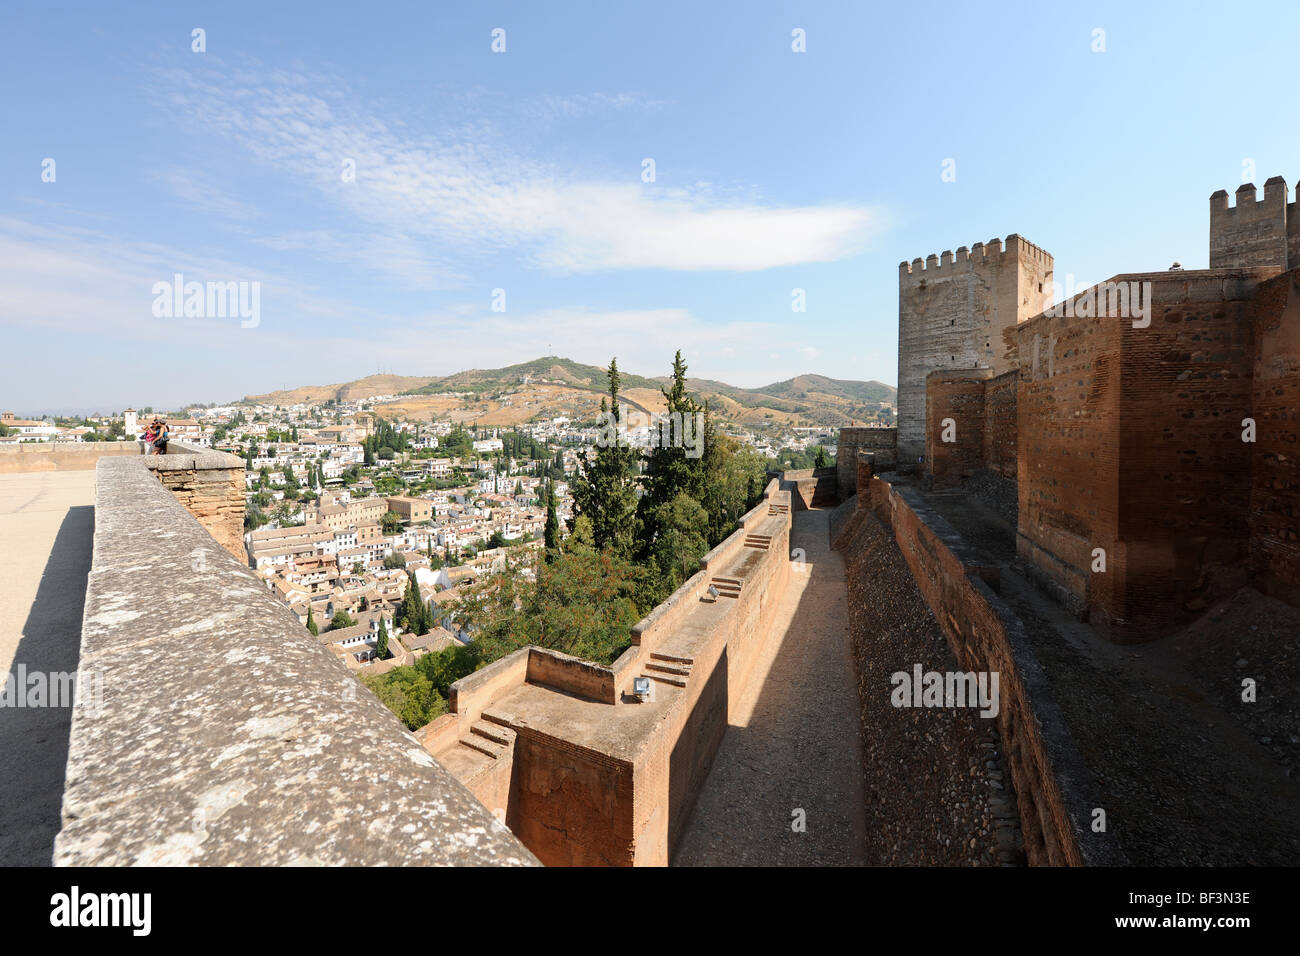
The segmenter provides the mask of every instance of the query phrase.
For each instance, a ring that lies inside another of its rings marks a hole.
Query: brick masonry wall
[[[1297,200],[1289,203],[1287,214],[1288,260],[1288,268],[1295,268],[1300,267],[1300,183],[1297,183]]]
[[[853,496],[857,489],[857,452],[868,451],[875,455],[874,469],[881,472],[893,470],[897,463],[897,428],[844,427],[839,430],[837,449],[838,493],[841,501]]]
[[[507,820],[513,831],[543,864],[553,866],[631,866],[635,844],[633,822],[633,765],[566,741],[519,727],[514,751],[514,774]]]
[[[1114,588],[1098,622],[1124,641],[1161,635],[1212,598],[1215,568],[1244,566],[1247,547],[1252,446],[1242,441],[1242,420],[1250,415],[1254,356],[1252,300],[1257,280],[1250,272],[1196,272],[1151,274],[1153,301],[1150,328],[1133,328],[1130,321],[1118,320],[1122,347],[1118,485],[1120,554],[1108,574],[1114,575]]]
[[[1211,601],[1246,583],[1247,554],[1262,557],[1268,546],[1251,544],[1252,518],[1273,508],[1254,473],[1260,446],[1242,442],[1243,423],[1257,403],[1279,426],[1267,439],[1284,443],[1294,398],[1283,322],[1270,342],[1256,342],[1256,288],[1275,272],[1264,269],[1178,271],[1120,276],[1113,281],[1150,283],[1149,326],[1134,328],[1134,317],[1039,316],[1016,329],[1021,379],[1017,397],[1020,513],[1018,551],[1071,608],[1087,612],[1112,639],[1123,642],[1152,639],[1181,624]],[[1277,372],[1275,391],[1254,381],[1261,370]],[[1095,548],[1104,551],[1105,572],[1093,571]],[[1284,547],[1280,549],[1282,571],[1291,564]],[[1287,503],[1273,509],[1285,516]]]
[[[1017,445],[1018,439],[1017,398],[1019,382],[1019,372],[1017,368],[984,382],[984,417],[982,458],[984,467],[1002,477],[1015,480],[1017,476]]]
[[[1112,569],[1117,563],[1120,402],[1120,322],[1044,315],[1021,324],[1014,330],[1020,371],[1016,406],[1018,445],[1018,554],[1068,607],[1080,613],[1091,603],[1108,604],[1114,573],[1091,580],[1092,548],[1103,547],[1111,556]]]
[[[1258,441],[1253,449],[1249,506],[1250,558],[1259,589],[1294,604],[1300,604],[1300,270],[1293,271],[1260,284],[1254,310],[1255,357],[1252,401]]]
[[[960,373],[934,372],[927,379],[925,472],[929,475],[935,488],[956,487],[983,468],[985,407],[984,382],[991,373],[983,369]]]

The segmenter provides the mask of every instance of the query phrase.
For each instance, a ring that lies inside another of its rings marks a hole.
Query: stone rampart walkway
[[[827,510],[797,510],[792,514],[791,547],[794,558],[788,590],[775,609],[785,636],[773,642],[768,658],[757,662],[744,699],[739,703],[672,862],[683,866],[806,865],[854,865],[864,863],[865,832],[858,699],[850,648],[845,574],[842,558],[829,547]]]

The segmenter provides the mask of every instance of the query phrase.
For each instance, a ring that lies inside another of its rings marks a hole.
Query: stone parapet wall
[[[116,442],[24,442],[0,445],[0,474],[58,471],[94,470],[99,459],[106,456],[139,456],[143,453],[141,443],[134,441]]]
[[[245,509],[244,461],[236,456],[221,452],[195,448],[172,442],[166,455],[147,456],[143,460],[145,465],[199,523],[230,553],[238,559],[246,559],[246,550],[243,538]]]
[[[786,471],[781,474],[782,485],[790,493],[792,507],[797,510],[832,505],[838,502],[840,493],[839,470],[838,465],[824,468]]]
[[[93,704],[73,709],[61,831],[54,846],[56,865],[533,865],[538,861],[450,773],[438,765],[380,702],[273,597],[252,571],[222,548],[141,460],[114,457],[98,462],[93,565],[88,579],[80,651],[81,672],[102,689]]]

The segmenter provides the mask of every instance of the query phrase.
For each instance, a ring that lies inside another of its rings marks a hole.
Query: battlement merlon
[[[1210,207],[1212,219],[1222,216],[1234,216],[1243,212],[1250,217],[1265,212],[1272,213],[1288,204],[1290,191],[1283,176],[1273,176],[1264,183],[1264,197],[1257,200],[1257,188],[1254,183],[1244,183],[1235,190],[1235,205],[1229,205],[1229,193],[1223,189],[1215,191],[1210,198]],[[1300,195],[1300,181],[1295,188]]]
[[[1210,221],[1209,226],[1210,268],[1266,265],[1285,269],[1300,266],[1300,215],[1283,176],[1273,176],[1264,183],[1263,199],[1257,199],[1257,187],[1252,183],[1241,184],[1235,191],[1235,205],[1230,206],[1228,191],[1219,189],[1210,196]]]
[[[950,250],[945,250],[940,254],[932,253],[924,259],[918,257],[909,262],[905,260],[899,263],[900,279],[905,276],[913,276],[917,278],[936,278],[990,264],[990,260],[998,260],[1005,256],[1035,260],[1043,264],[1046,271],[1050,271],[1053,263],[1053,256],[1041,247],[1014,233],[1006,237],[1005,243],[998,237],[986,242],[976,242],[969,249],[965,246],[958,247],[955,254]]]

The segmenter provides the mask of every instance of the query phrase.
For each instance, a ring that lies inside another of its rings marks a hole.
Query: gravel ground
[[[850,499],[831,516],[832,539],[846,559],[850,626],[864,733],[864,784],[867,818],[867,862],[874,865],[1023,865],[1024,857],[1014,796],[995,723],[966,708],[894,708],[890,675],[920,662],[924,670],[953,671],[959,667],[891,535],[871,512],[854,513],[857,499]]]
[[[1001,594],[1019,616],[1072,735],[1096,780],[1096,805],[1106,810],[1108,825],[1133,865],[1295,865],[1300,862],[1300,632],[1300,610],[1246,589],[1212,607],[1192,625],[1174,636],[1138,646],[1117,646],[1072,617],[1033,584],[1014,555],[1012,530],[983,501],[963,492],[927,493],[926,500],[962,534],[965,541],[1002,565]],[[1257,680],[1258,702],[1243,703],[1241,681],[1247,676]]]
[[[1013,529],[1018,525],[1018,490],[1016,480],[1005,478],[987,471],[981,471],[963,484],[962,491],[975,497],[992,509],[995,513]]]
[[[1285,775],[1293,781],[1300,780],[1300,609],[1245,588],[1218,605],[1174,640],[1174,651],[1186,656],[1191,672],[1223,709],[1232,713],[1249,734],[1284,768]],[[1244,678],[1256,681],[1256,703],[1246,705],[1242,699]]]

